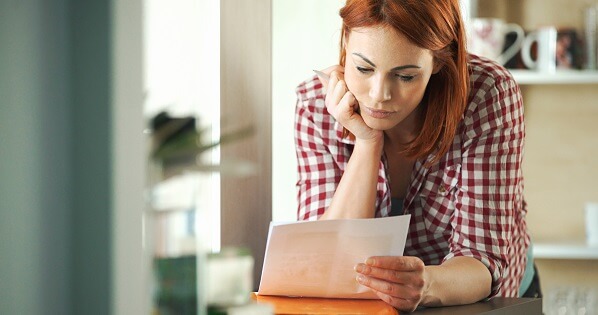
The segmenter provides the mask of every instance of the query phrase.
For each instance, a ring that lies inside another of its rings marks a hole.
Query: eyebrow
[[[422,67],[415,65],[408,64],[410,65],[404,65],[395,67],[390,70],[392,71],[401,70],[411,68],[416,68],[418,69]],[[367,63],[371,65],[371,66],[375,68],[376,67],[375,64],[366,57],[359,53],[353,53],[351,54],[361,58]]]

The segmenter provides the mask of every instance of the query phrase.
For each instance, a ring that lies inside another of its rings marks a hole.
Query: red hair
[[[467,65],[466,38],[458,0],[347,0],[346,5],[339,11],[343,21],[341,39],[340,66],[345,66],[346,54],[345,41],[352,29],[362,27],[383,26],[392,28],[407,37],[412,43],[433,53],[435,63],[442,68],[430,77],[422,103],[421,129],[418,136],[404,149],[408,156],[416,158],[424,158],[433,153],[433,158],[425,164],[429,165],[437,163],[448,150],[451,145],[466,106],[469,92],[469,75]]]

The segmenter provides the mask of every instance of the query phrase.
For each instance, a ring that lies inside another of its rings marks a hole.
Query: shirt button
[[[445,193],[446,191],[445,187],[441,185],[439,189],[439,190],[441,193]]]

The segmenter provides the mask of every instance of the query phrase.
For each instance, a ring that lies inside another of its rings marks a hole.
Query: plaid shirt
[[[524,137],[523,105],[519,87],[507,70],[487,59],[470,54],[469,58],[470,88],[469,100],[451,147],[438,163],[428,168],[424,167],[424,160],[416,161],[412,173],[410,186],[403,202],[404,213],[412,214],[404,255],[420,257],[426,265],[437,265],[455,256],[474,257],[486,265],[492,276],[492,296],[517,297],[520,283],[526,266],[526,253],[530,242],[525,219],[527,210],[523,195],[522,161]],[[295,124],[295,138],[298,163],[298,220],[315,220],[322,215],[330,204],[351,155],[354,142],[348,139],[342,139],[342,127],[325,109],[323,88],[316,76],[298,85]],[[385,168],[387,156],[383,155],[380,162],[377,186],[376,217],[387,217],[391,210],[391,196],[389,182]]]

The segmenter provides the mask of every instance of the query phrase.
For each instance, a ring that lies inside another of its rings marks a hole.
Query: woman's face
[[[435,70],[432,52],[414,45],[404,36],[398,32],[386,27],[369,27],[353,29],[348,35],[346,45],[345,80],[348,88],[354,95],[358,102],[362,116],[366,124],[373,129],[382,130],[412,126],[416,115],[414,111],[421,102],[430,77]]]

